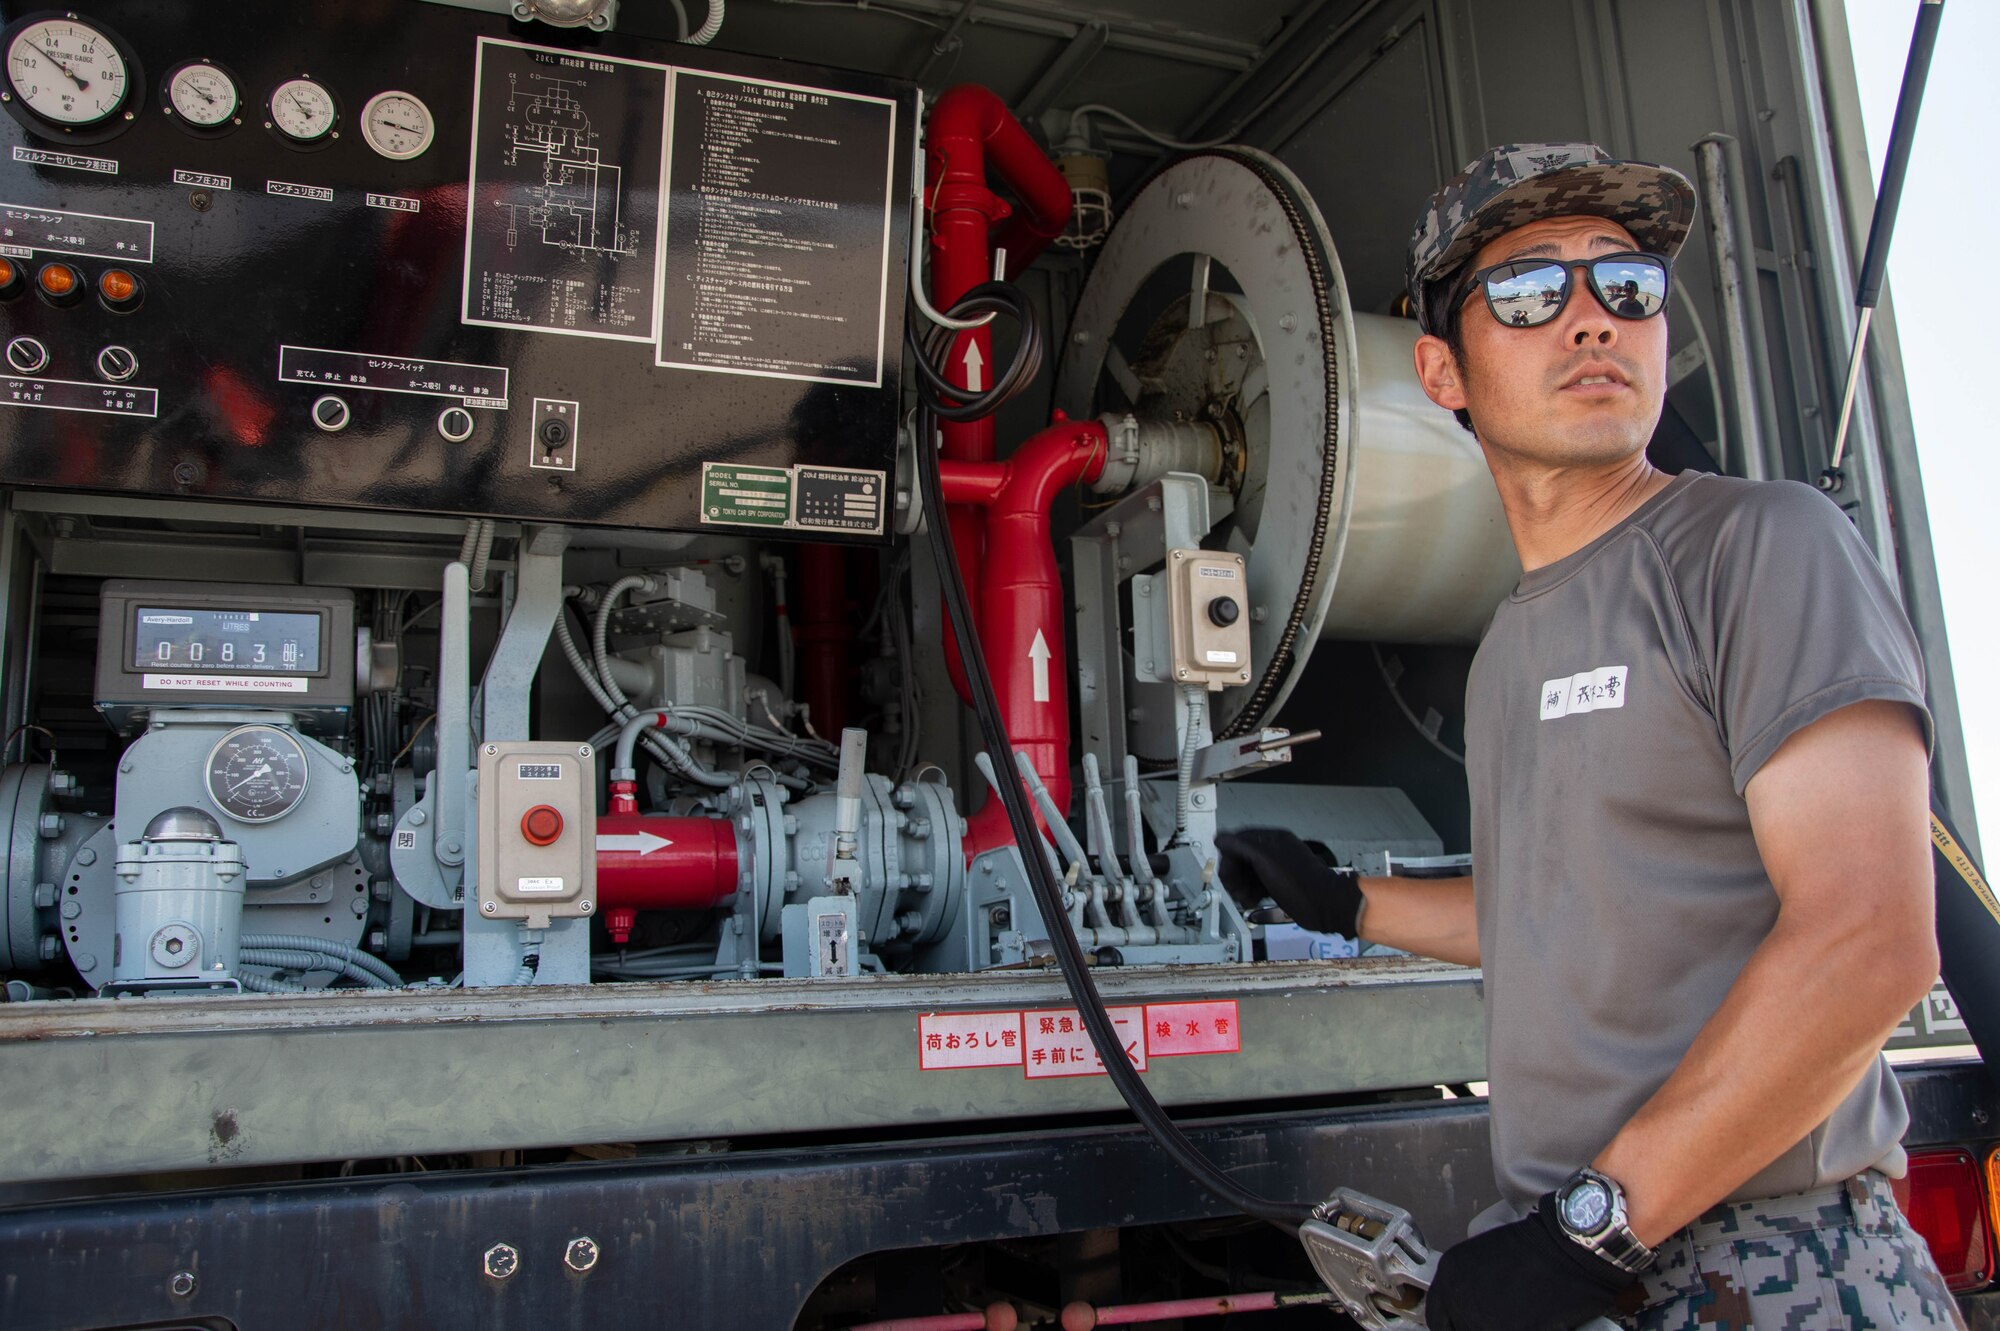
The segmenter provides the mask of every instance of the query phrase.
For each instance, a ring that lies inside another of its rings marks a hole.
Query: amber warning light
[[[141,283],[135,275],[125,269],[113,268],[105,271],[100,277],[98,283],[99,294],[105,305],[114,310],[129,310],[138,304],[142,291]]]

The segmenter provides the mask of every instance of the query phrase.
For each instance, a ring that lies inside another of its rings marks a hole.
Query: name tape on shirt
[[[1540,719],[1544,721],[1592,711],[1622,708],[1625,704],[1628,666],[1604,667],[1546,681],[1541,687],[1538,703]]]

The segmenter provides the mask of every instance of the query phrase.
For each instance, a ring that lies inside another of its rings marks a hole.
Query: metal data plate
[[[0,117],[0,251],[32,272],[61,260],[90,282],[120,266],[143,284],[137,309],[115,313],[90,294],[63,309],[29,295],[0,307],[0,342],[32,337],[47,357],[0,360],[0,483],[147,496],[286,502],[858,541],[882,540],[898,416],[915,92],[910,84],[629,36],[508,24],[504,15],[434,4],[298,5],[256,0],[75,0],[76,17],[114,32],[148,76],[104,141],[79,145],[25,112]],[[163,107],[161,77],[196,55],[234,76],[241,122],[196,134]],[[774,474],[782,512],[745,526],[703,508],[703,464],[720,460]],[[401,161],[369,148],[362,107],[392,89],[428,109],[436,130],[429,147]],[[273,89],[306,73],[334,99],[337,120],[320,140],[303,145],[266,126]],[[826,474],[859,499],[819,502]]]

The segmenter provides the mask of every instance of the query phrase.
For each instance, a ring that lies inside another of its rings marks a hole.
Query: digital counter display
[[[281,674],[315,674],[322,670],[322,617],[316,613],[141,607],[135,613],[132,668],[142,670],[179,670]]]

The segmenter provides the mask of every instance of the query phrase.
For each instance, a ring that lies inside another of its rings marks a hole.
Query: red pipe
[[[1058,808],[1067,811],[1071,791],[1063,596],[1050,529],[1050,505],[1063,487],[1094,479],[1102,472],[1108,446],[1107,432],[1097,420],[1071,422],[1056,413],[1056,422],[1025,441],[1004,463],[940,460],[942,488],[947,504],[984,514],[988,554],[974,593],[980,638],[1008,733],[1015,747],[1027,754]],[[1003,807],[990,797],[971,819],[965,844],[968,857],[1013,841]]]
[[[1007,249],[1007,276],[1019,275],[1068,224],[1072,208],[1069,184],[996,94],[979,85],[960,85],[943,93],[931,110],[926,131],[926,185],[931,227],[931,301],[946,310],[974,287],[992,278],[994,245]],[[984,327],[959,335],[947,356],[946,377],[970,390],[990,388],[994,366],[991,328]],[[944,459],[988,462],[996,455],[994,425],[991,417],[971,422],[941,422]],[[954,512],[951,525],[959,562],[969,583],[977,584],[984,540],[977,513]],[[962,699],[971,700],[955,638],[946,626],[946,668]],[[1020,199],[1018,211],[988,187],[988,168]]]
[[[832,736],[846,725],[853,662],[851,648],[857,632],[849,610],[847,550],[836,545],[810,544],[800,552],[800,588],[792,619],[794,641],[798,646],[802,692],[816,731]]]
[[[615,789],[612,811],[597,819],[596,871],[598,900],[613,942],[622,946],[628,939],[639,909],[688,910],[709,909],[725,903],[738,890],[738,848],[733,828],[727,819],[694,817],[654,817],[619,811]]]

